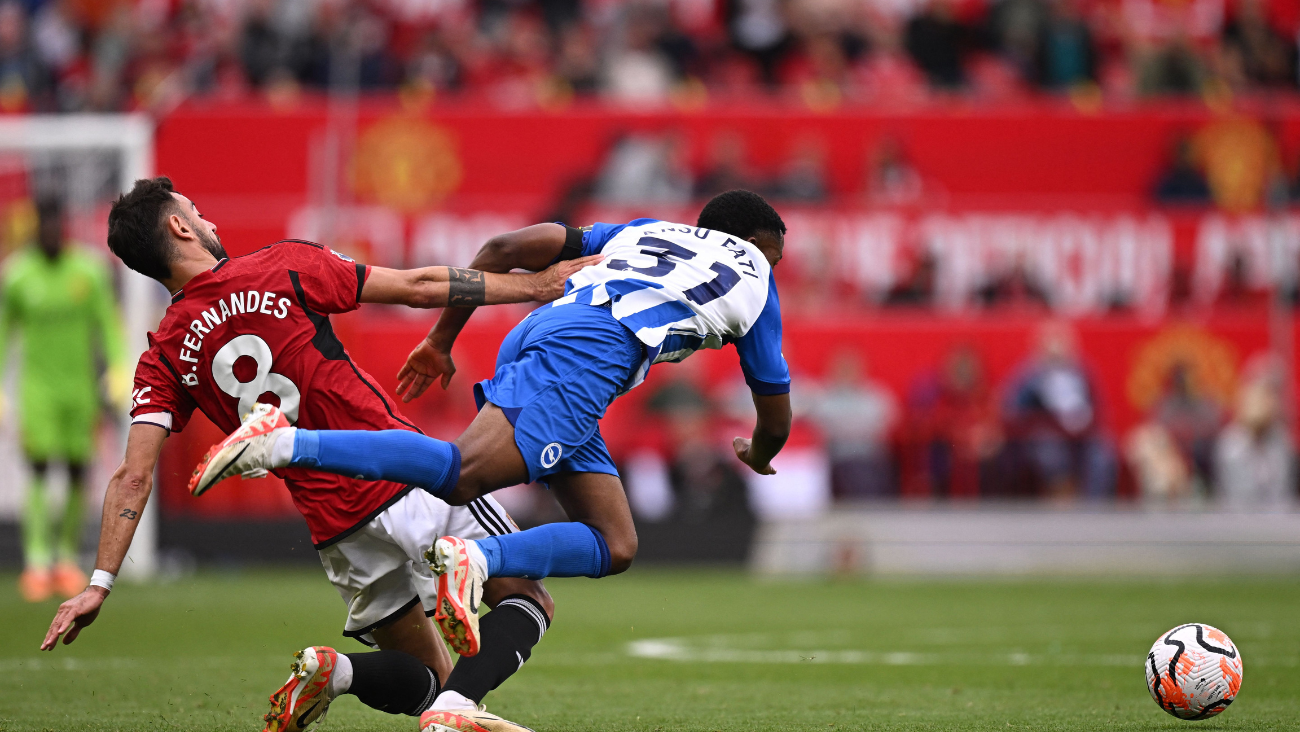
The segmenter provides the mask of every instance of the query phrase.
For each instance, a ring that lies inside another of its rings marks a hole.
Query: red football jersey
[[[174,431],[182,430],[196,407],[228,434],[257,401],[278,404],[291,423],[307,429],[416,430],[369,375],[355,365],[332,329],[328,315],[356,309],[369,268],[318,244],[288,239],[243,257],[225,260],[191,280],[175,295],[136,370],[131,414],[135,422],[154,422]],[[340,539],[390,505],[410,487],[390,482],[357,480],[316,471],[290,468],[275,471],[286,483],[319,548]]]

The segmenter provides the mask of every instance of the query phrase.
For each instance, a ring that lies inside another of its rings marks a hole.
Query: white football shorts
[[[418,603],[422,604],[427,615],[432,615],[436,606],[436,580],[422,554],[441,536],[476,539],[519,531],[503,508],[490,496],[477,499],[466,506],[453,507],[419,488],[413,488],[383,512],[342,540],[318,551],[324,570],[349,608],[343,635],[375,646],[371,631],[393,621]]]

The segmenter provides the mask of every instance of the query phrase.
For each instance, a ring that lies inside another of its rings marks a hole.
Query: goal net
[[[0,116],[0,255],[7,259],[16,251],[35,244],[37,232],[36,200],[56,196],[64,205],[67,241],[100,252],[114,268],[114,286],[124,326],[128,361],[132,367],[147,345],[146,332],[155,326],[165,305],[159,285],[121,266],[106,249],[107,216],[112,200],[136,180],[153,174],[153,124],[146,115]],[[18,352],[13,341],[8,349],[4,385],[5,402],[0,430],[0,523],[8,535],[1,559],[7,563],[20,561],[19,526],[29,475],[20,444],[21,404],[17,388]],[[125,435],[126,414],[114,414],[98,432],[97,448],[87,474],[86,529],[98,526],[104,488],[120,457]],[[155,499],[143,516],[122,571],[125,577],[149,578],[157,566],[158,511]],[[56,464],[50,478],[51,518],[63,515],[58,507],[66,498],[66,474]]]

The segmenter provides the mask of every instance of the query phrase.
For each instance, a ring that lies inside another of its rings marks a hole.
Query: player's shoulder
[[[641,227],[667,223],[661,220],[652,218],[638,218],[630,221],[624,226],[631,228]]]
[[[300,239],[284,239],[242,256],[231,258],[230,263],[230,273],[271,269],[299,269],[305,271],[311,271],[322,264],[330,262],[327,258],[333,257],[349,264],[355,264],[355,260],[318,243]]]

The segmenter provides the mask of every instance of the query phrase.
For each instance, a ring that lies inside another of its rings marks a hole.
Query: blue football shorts
[[[544,480],[546,476],[569,472],[618,473],[597,425],[614,399],[627,388],[644,357],[644,345],[604,307],[575,303],[540,307],[518,324],[501,344],[493,378],[475,384],[475,397],[480,409],[489,402],[501,408],[515,429],[515,441],[528,467],[529,481]]]

